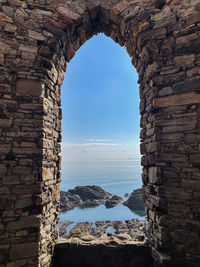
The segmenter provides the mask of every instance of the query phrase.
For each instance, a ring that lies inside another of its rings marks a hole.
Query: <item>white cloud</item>
[[[83,147],[87,147],[102,146],[115,146],[118,144],[112,143],[101,143],[97,142],[81,143],[75,143],[67,142],[63,142],[62,145],[62,147],[81,147],[79,148]]]
[[[88,160],[106,160],[135,158],[139,158],[140,157],[139,150],[139,143],[135,144],[131,142],[122,143],[122,141],[109,139],[96,139],[92,138],[87,140],[79,141],[69,141],[62,142],[62,154],[63,162],[67,161]]]
[[[91,139],[87,139],[84,141],[89,142],[113,142],[113,139],[99,139],[89,138]]]

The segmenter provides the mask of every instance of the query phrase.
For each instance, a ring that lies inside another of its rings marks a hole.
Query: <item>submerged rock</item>
[[[132,191],[134,192],[132,192],[127,200],[128,201],[123,202],[123,205],[127,206],[127,207],[133,211],[136,210],[145,210],[145,206],[143,198],[142,189],[142,188],[138,189]]]
[[[111,196],[111,194],[103,190],[100,186],[93,185],[91,186],[78,186],[73,189],[68,190],[67,192],[61,191],[60,194],[60,207],[62,212],[65,211],[72,209],[75,207],[82,207],[95,206],[103,204],[105,204],[106,200]]]
[[[106,208],[112,208],[120,203],[124,202],[123,201],[123,198],[120,197],[116,195],[113,195],[110,199],[106,200],[105,204]]]

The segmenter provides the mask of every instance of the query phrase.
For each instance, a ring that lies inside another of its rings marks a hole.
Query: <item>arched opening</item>
[[[68,66],[62,90],[62,108],[63,112],[62,129],[62,143],[61,196],[60,233],[61,237],[71,236],[68,229],[78,229],[77,223],[81,223],[82,229],[86,223],[84,234],[90,234],[98,231],[91,228],[88,230],[88,222],[94,223],[100,221],[107,226],[106,221],[111,221],[108,225],[116,225],[116,221],[121,221],[121,228],[117,227],[117,233],[129,233],[136,239],[143,234],[139,229],[144,224],[145,214],[141,188],[142,184],[140,158],[139,133],[139,90],[137,82],[138,77],[125,50],[110,39],[101,34],[94,37],[80,48]],[[135,229],[128,229],[125,220],[133,220],[135,225]],[[91,196],[87,191],[89,186],[95,185],[102,188],[90,188],[95,195]],[[100,195],[102,189],[112,194],[111,196]],[[129,195],[138,188],[132,197]],[[76,186],[81,186],[77,192]],[[82,199],[77,202],[77,197]],[[67,231],[63,228],[67,225]],[[104,234],[107,228],[100,234]],[[116,198],[114,202],[111,197]],[[141,224],[137,219],[142,220]]]
[[[95,34],[102,32],[126,48],[138,73],[140,86],[141,141],[144,193],[146,203],[150,245],[155,260],[164,266],[199,266],[199,251],[200,246],[199,231],[199,117],[200,112],[199,81],[199,5],[198,1],[159,1],[124,0],[78,1],[50,0],[44,1],[11,1],[3,0],[0,5],[0,29],[1,33],[0,54],[0,99],[0,181],[1,185],[0,196],[0,264],[4,266],[49,266],[57,237],[55,226],[59,215],[60,179],[60,156],[61,128],[60,89],[63,79],[66,65],[81,46]]]

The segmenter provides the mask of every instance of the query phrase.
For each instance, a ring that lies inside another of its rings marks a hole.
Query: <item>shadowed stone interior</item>
[[[59,209],[61,160],[60,156],[61,128],[62,112],[60,108],[60,90],[66,69],[66,64],[86,41],[94,35],[101,32],[126,48],[138,73],[140,86],[141,142],[143,189],[149,227],[148,237],[154,259],[162,266],[200,266],[200,258],[200,125],[199,121],[200,113],[200,0],[84,0],[1,0],[0,7],[0,181],[0,266],[9,267],[16,266],[49,266],[57,237],[55,226],[58,221]]]
[[[60,243],[55,246],[55,254],[52,261],[52,266],[61,267],[73,267],[78,266],[87,267],[103,267],[101,266],[110,267],[116,266],[119,267],[132,267],[136,266],[145,267],[151,267],[154,265],[150,250],[148,246],[140,244],[136,244],[114,245],[104,245],[100,244],[86,245],[82,245],[74,243],[69,243]]]

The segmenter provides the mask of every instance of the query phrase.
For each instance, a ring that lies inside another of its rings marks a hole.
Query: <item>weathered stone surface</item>
[[[7,195],[3,196],[0,196],[0,209],[7,209],[10,205],[10,199],[9,195],[5,196]]]
[[[17,185],[15,184],[20,184],[20,179],[18,175],[8,175],[3,177],[3,182],[2,180],[3,184],[7,185],[5,184]]]
[[[41,219],[42,218],[36,215],[34,217],[34,215],[32,216],[22,217],[21,219],[17,220],[14,222],[10,222],[7,224],[7,228],[8,232],[10,229],[11,231],[15,230],[19,230],[28,228],[33,227],[39,227],[40,225]]]
[[[13,23],[14,23],[14,21],[6,15],[4,13],[0,12],[0,22]]]
[[[156,184],[162,184],[162,180],[160,170],[158,167],[151,167],[148,169],[148,173],[149,183]]]
[[[38,247],[38,242],[30,242],[32,243],[16,244],[11,246],[10,255],[10,259],[12,260],[19,259],[23,259],[25,257],[27,258],[35,256],[38,254],[39,246]]]
[[[183,94],[170,96],[159,98],[155,98],[153,101],[153,103],[154,107],[158,108],[163,107],[173,106],[186,105],[191,104],[200,103],[200,94],[197,94],[193,92],[189,93],[187,93]]]
[[[12,120],[8,119],[0,119],[0,127],[10,127],[12,123]]]
[[[159,95],[161,96],[172,95],[173,93],[173,89],[170,87],[166,87],[159,90]]]
[[[33,39],[40,40],[40,41],[45,40],[45,36],[38,32],[32,30],[28,30],[28,34],[29,38]]]
[[[16,93],[17,95],[21,95],[26,96],[26,95],[35,96],[40,96],[42,95],[44,90],[44,86],[43,82],[34,80],[18,79],[16,83]]]
[[[6,24],[4,30],[7,32],[14,33],[16,30],[18,28],[14,25],[10,24]]]
[[[193,64],[191,63],[194,63],[195,59],[195,55],[193,54],[188,55],[178,56],[174,58],[174,62],[175,66],[184,68],[189,66]]]
[[[21,208],[29,207],[33,205],[33,204],[30,198],[22,198],[24,199],[20,199],[15,202],[15,207],[16,209]]]
[[[48,46],[44,46],[44,45],[40,47],[39,50],[39,54],[42,56],[49,58],[51,58],[52,54],[51,50],[50,49]]]

